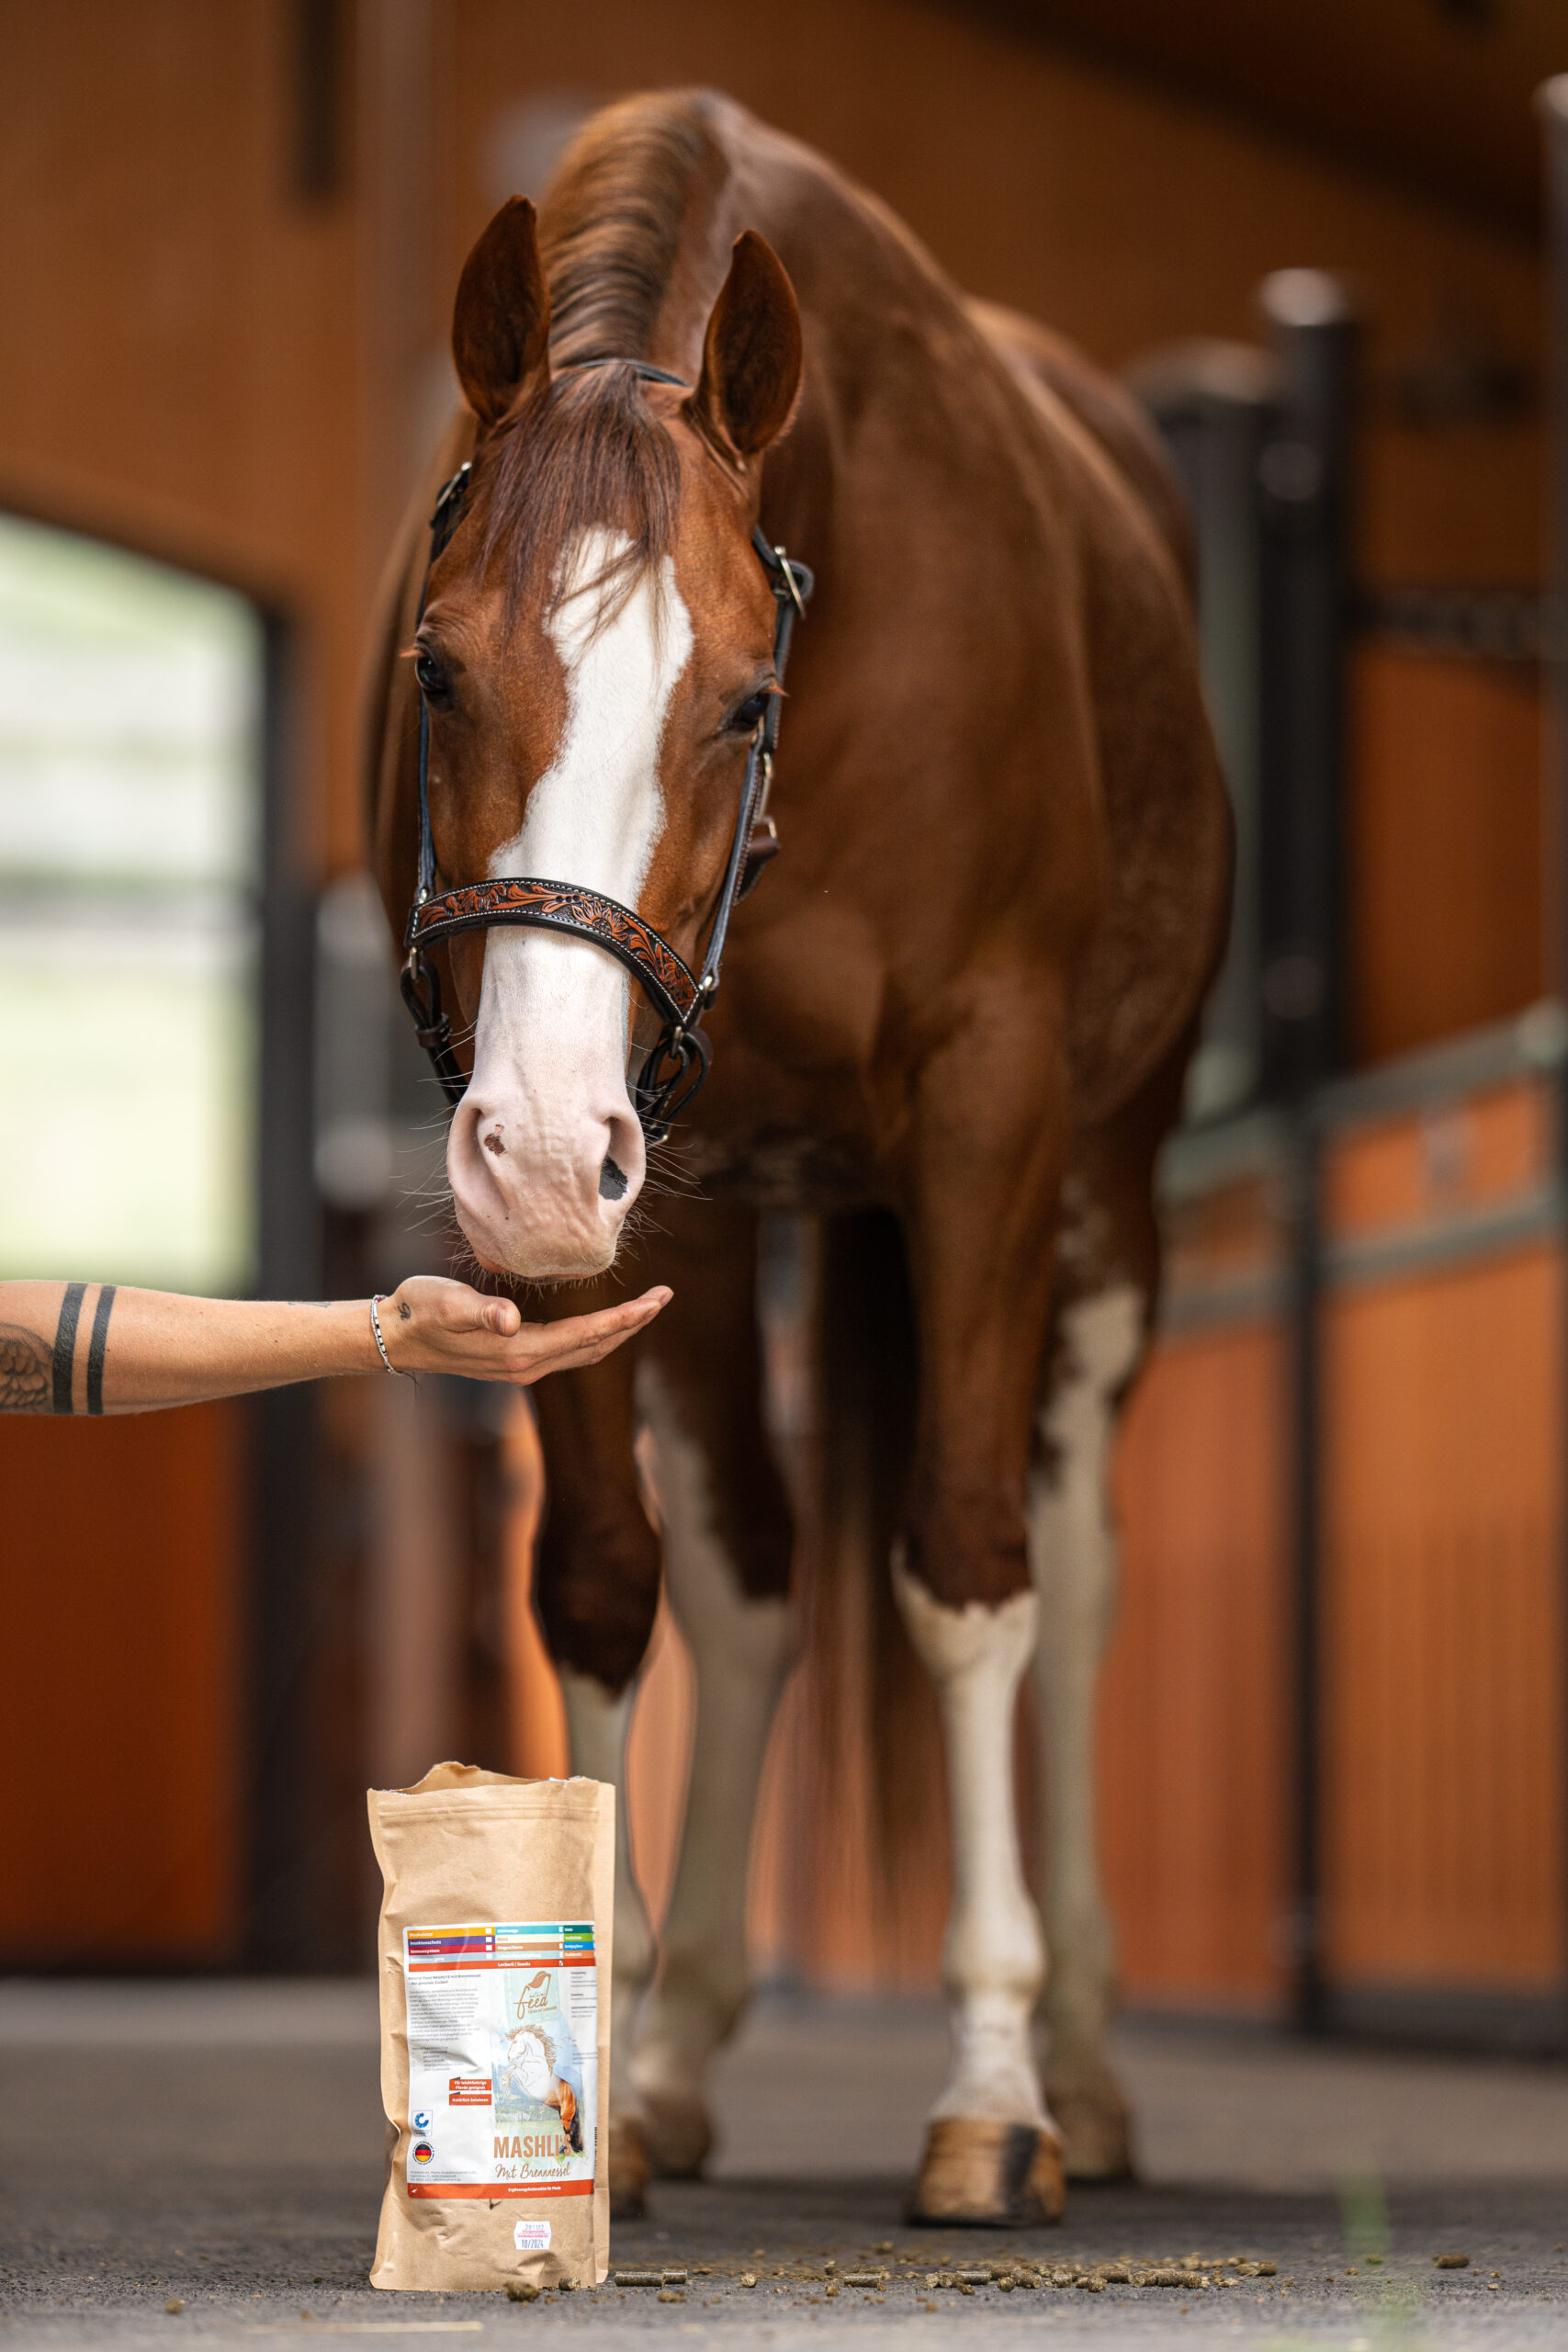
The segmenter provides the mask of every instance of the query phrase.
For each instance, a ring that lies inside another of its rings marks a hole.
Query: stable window
[[[242,594],[120,549],[31,521],[0,515],[0,1091],[6,1148],[0,1155],[0,1274],[103,1278],[204,1293],[243,1291],[255,1283],[265,634],[260,614]]]

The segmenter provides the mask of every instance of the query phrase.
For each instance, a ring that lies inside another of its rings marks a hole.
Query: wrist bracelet
[[[413,1376],[403,1373],[391,1364],[382,1332],[378,1307],[388,1295],[378,1294],[373,1296],[370,1302],[370,1317],[374,1338],[384,1366],[388,1373],[397,1376]]]

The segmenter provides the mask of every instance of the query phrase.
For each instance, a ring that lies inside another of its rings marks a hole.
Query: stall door
[[[264,639],[258,615],[242,596],[118,549],[18,518],[0,520],[0,1277],[53,1276],[231,1295],[254,1282],[256,1244],[255,1128]],[[242,1408],[220,1406],[100,1421],[0,1419],[7,1722],[3,1763],[7,1865],[0,1876],[0,1963],[17,1966],[220,1962],[238,1935],[242,1717],[239,1662]]]

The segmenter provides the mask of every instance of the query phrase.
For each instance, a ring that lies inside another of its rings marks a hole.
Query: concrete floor
[[[652,2332],[778,2352],[867,2334],[1143,2346],[1340,2344],[1362,2352],[1568,2342],[1568,2069],[1305,2049],[1265,2035],[1134,2021],[1121,2029],[1118,2053],[1139,2118],[1144,2177],[1136,2188],[1077,2191],[1061,2229],[1011,2237],[906,2231],[900,2196],[944,2053],[940,2014],[927,2007],[764,2001],[722,2066],[717,2091],[723,2145],[710,2181],[659,2188],[649,2222],[616,2233],[615,2260],[709,2265],[673,2305],[615,2287],[519,2308],[491,2296],[381,2297],[365,2284],[382,2176],[373,1987],[355,1984],[37,1984],[0,1985],[0,2343],[58,2346],[306,2342],[324,2332],[511,2339],[565,2331],[611,2348]],[[1190,2254],[1274,2261],[1275,2277],[1204,2289],[930,2291],[925,2269],[1024,2254],[1082,2265],[1123,2255],[1152,2264]],[[883,2297],[825,2290],[824,2265],[886,2260],[896,2274]],[[1437,2272],[1438,2251],[1468,2252],[1469,2269]]]

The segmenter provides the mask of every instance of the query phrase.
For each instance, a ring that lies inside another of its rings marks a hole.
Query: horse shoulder
[[[1068,346],[1023,318],[986,309],[977,322],[1028,393],[1041,439],[1041,464],[1064,485],[1076,542],[1075,582],[1096,746],[1106,852],[1102,902],[1075,976],[1068,1040],[1079,1119],[1100,1122],[1136,1092],[1188,1031],[1224,947],[1231,879],[1231,813],[1202,699],[1185,529],[1178,491],[1128,399]]]
[[[1116,465],[1167,545],[1190,591],[1195,582],[1195,560],[1190,515],[1179,478],[1157,433],[1140,406],[1123,386],[1094,366],[1075,345],[1023,312],[974,298],[965,298],[967,313],[985,337],[1031,391],[1044,390],[1061,403]]]

